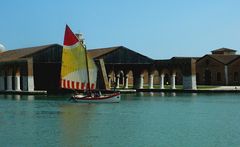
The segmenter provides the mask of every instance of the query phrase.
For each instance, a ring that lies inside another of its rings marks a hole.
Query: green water
[[[177,146],[182,147],[236,147],[240,146],[240,98],[239,94],[195,94],[151,93],[139,93],[137,94],[129,94],[122,95],[122,101],[118,104],[93,104],[71,103],[67,101],[68,96],[22,96],[0,95],[0,146],[35,147],[64,146],[77,147],[82,146],[113,147],[154,146],[173,147]]]

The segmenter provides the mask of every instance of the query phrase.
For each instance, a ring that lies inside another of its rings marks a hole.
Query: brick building
[[[219,48],[221,49],[214,50],[213,49],[212,54],[208,54],[198,59],[196,63],[196,72],[197,84],[200,85],[240,85],[239,81],[240,67],[239,69],[240,63],[240,55],[236,55],[236,50],[225,48]]]

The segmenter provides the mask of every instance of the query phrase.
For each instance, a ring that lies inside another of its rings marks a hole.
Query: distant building
[[[176,57],[166,60],[154,60],[148,57],[138,53],[123,46],[115,46],[117,47],[101,48],[88,50],[88,54],[96,61],[97,65],[102,71],[98,78],[97,87],[105,89],[116,87],[116,88],[153,89],[163,89],[167,88],[175,89],[177,85],[183,85],[183,89],[196,89],[196,85],[240,85],[240,55],[236,54],[236,50],[226,48],[222,48],[212,51],[212,54],[207,54],[200,58],[196,57]],[[62,46],[57,44],[48,45],[11,50],[0,52],[0,91],[31,91],[38,90],[55,91],[60,90],[60,84],[59,86],[62,54]]]
[[[35,47],[25,48],[13,50],[10,50],[0,53],[0,90],[13,91],[23,91],[46,90],[50,90],[55,89],[59,86],[60,71],[61,63],[62,45],[52,44],[51,45],[47,45]]]
[[[13,50],[9,50],[5,52],[0,53],[0,73],[1,71],[0,80],[0,90],[15,91],[26,91],[43,90],[52,91],[59,90],[60,73],[61,63],[62,46],[57,44],[51,44],[49,45],[39,46],[35,47],[25,48]],[[148,66],[152,64],[153,60],[145,56],[141,55],[126,48],[121,46],[117,46],[119,47],[114,47],[101,49],[89,50],[88,53],[91,56],[96,60],[103,58],[106,64],[106,68],[108,69],[115,66],[115,69],[119,68],[119,66],[122,66],[122,69],[127,69],[127,67],[133,67],[138,68],[141,66]]]
[[[118,47],[102,48],[93,50],[89,50],[88,53],[96,60],[103,59],[105,64],[109,87],[117,86],[115,88],[123,88],[128,89],[126,88],[143,89],[151,89],[155,88],[160,89],[164,89],[165,85],[169,85],[171,89],[175,89],[177,84],[183,84],[183,89],[196,89],[196,85],[195,64],[196,59],[189,57],[185,58],[181,57],[175,57],[171,59],[167,60],[154,60],[148,57],[138,53],[123,46],[116,46]]]
[[[236,55],[236,50],[225,48],[219,48],[221,49],[214,50],[213,49],[212,54],[208,54],[204,56],[197,60],[196,65],[197,84],[202,85],[240,85],[239,79],[240,69],[240,55]]]
[[[236,54],[236,50],[231,49],[227,48],[219,48],[221,49],[217,49],[212,51],[211,50],[212,54],[216,54],[227,55],[235,55]]]

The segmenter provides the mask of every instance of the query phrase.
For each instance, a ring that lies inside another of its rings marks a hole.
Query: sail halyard
[[[88,61],[87,52],[86,46],[85,46],[82,44],[84,48],[85,52],[86,68],[87,70],[87,81],[88,79],[87,83],[89,83],[89,87],[87,84],[87,90],[89,93],[91,89],[90,88],[91,83],[90,85],[91,81],[90,83],[89,69]]]

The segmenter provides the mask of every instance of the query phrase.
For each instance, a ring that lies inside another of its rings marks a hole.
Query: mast
[[[82,34],[77,34],[77,36],[84,49],[85,53],[86,66],[87,70],[87,83],[89,83],[89,88],[86,84],[87,88],[86,86],[88,92],[90,92],[90,77],[89,73],[88,60],[87,52],[86,45],[84,43],[84,37],[83,39]]]
[[[87,70],[87,79],[89,84],[89,88],[87,85],[87,89],[90,93],[90,79],[89,72],[88,63],[87,52],[85,44],[84,46],[83,44],[85,51],[86,64]]]

